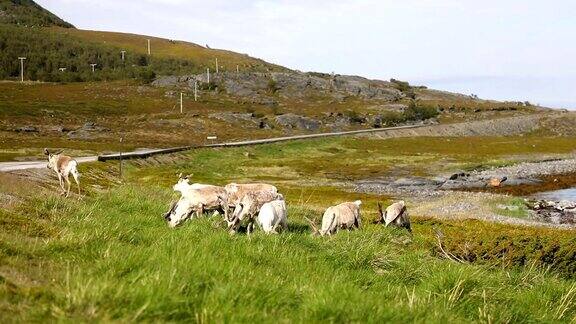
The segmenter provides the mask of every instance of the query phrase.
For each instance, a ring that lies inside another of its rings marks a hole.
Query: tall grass
[[[0,234],[0,317],[18,321],[74,320],[234,322],[351,322],[415,321],[438,322],[511,322],[571,321],[576,316],[575,283],[536,267],[520,269],[492,268],[470,264],[460,264],[435,257],[427,247],[423,234],[429,231],[428,225],[416,224],[413,238],[405,232],[368,224],[363,231],[344,232],[329,238],[312,237],[303,216],[313,216],[317,211],[304,207],[308,196],[288,195],[290,232],[271,237],[258,232],[249,237],[242,234],[230,236],[216,217],[191,221],[174,230],[167,228],[161,217],[171,193],[151,186],[124,185],[104,194],[78,202],[57,197],[39,197],[26,207],[21,206],[18,212],[25,221]],[[44,232],[26,231],[22,228],[26,223],[49,228]],[[6,266],[16,270],[6,273]]]

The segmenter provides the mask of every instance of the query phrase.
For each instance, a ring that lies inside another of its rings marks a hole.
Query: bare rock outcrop
[[[321,126],[320,122],[311,118],[289,113],[290,114],[285,114],[274,117],[277,123],[285,128],[298,129],[302,130],[315,131]]]

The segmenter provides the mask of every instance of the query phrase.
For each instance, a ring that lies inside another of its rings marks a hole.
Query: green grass
[[[492,211],[495,213],[503,216],[519,218],[527,218],[529,213],[528,212],[528,208],[523,198],[511,197],[505,197],[497,200],[493,202],[494,204]]]
[[[82,200],[61,198],[13,176],[0,176],[0,190],[19,199],[8,205],[0,198],[0,278],[0,316],[16,322],[45,321],[328,322],[568,322],[576,320],[576,240],[572,231],[517,227],[470,220],[440,221],[413,214],[413,237],[404,231],[370,224],[376,217],[376,201],[390,202],[388,197],[348,192],[338,185],[351,172],[355,178],[379,167],[394,169],[402,162],[404,167],[416,169],[450,160],[456,166],[472,158],[468,143],[457,140],[434,139],[434,145],[423,146],[411,139],[372,140],[351,138],[304,141],[239,148],[192,151],[168,164],[143,166],[138,162],[126,164],[124,185],[114,182],[117,163],[80,165],[87,196]],[[178,172],[193,173],[193,181],[223,184],[234,181],[266,181],[276,184],[287,199],[289,210],[289,232],[276,236],[267,236],[258,231],[250,237],[243,234],[229,235],[218,217],[190,221],[176,229],[168,229],[161,216],[175,195],[170,189]],[[305,217],[319,220],[325,207],[336,203],[362,198],[363,229],[326,238],[313,237]],[[508,155],[477,146],[478,160],[497,158],[506,159]],[[447,259],[436,241],[435,231],[442,232],[442,246],[455,261]],[[510,146],[514,154],[522,154],[533,147]],[[353,171],[361,164],[368,164],[367,169]],[[330,162],[335,168],[327,173]],[[479,144],[484,140],[471,138]]]
[[[571,321],[576,315],[576,282],[537,268],[494,268],[469,264],[459,264],[442,259],[427,249],[429,223],[416,221],[413,240],[404,232],[368,224],[364,231],[344,232],[330,238],[311,237],[302,217],[302,209],[290,208],[291,232],[277,236],[268,236],[258,233],[249,238],[244,235],[229,236],[216,219],[205,219],[188,223],[176,230],[168,229],[161,219],[169,193],[164,190],[126,185],[81,202],[59,198],[33,199],[34,207],[23,207],[24,216],[2,213],[4,231],[0,235],[1,276],[0,285],[0,312],[15,321],[61,320],[148,321],[231,321],[235,322],[318,321],[404,322],[411,321],[444,322],[448,321],[511,322]],[[463,228],[466,233],[474,231],[471,223]],[[502,226],[497,228],[502,234],[509,228]]]
[[[148,168],[141,171],[151,181],[172,181],[171,177],[163,178],[164,175],[181,171],[195,174],[198,181],[213,181],[223,183],[231,179],[244,180],[259,176],[262,180],[279,181],[300,181],[304,178],[319,181],[357,180],[381,176],[397,177],[419,175],[434,176],[442,172],[448,173],[460,169],[484,169],[491,166],[507,165],[522,160],[539,159],[543,154],[564,155],[576,151],[576,141],[572,138],[542,137],[478,137],[456,138],[430,137],[375,139],[359,137],[343,137],[327,139],[302,140],[286,143],[255,146],[221,150],[199,150],[187,154],[188,160],[168,169],[164,167]],[[216,164],[219,168],[212,168]]]

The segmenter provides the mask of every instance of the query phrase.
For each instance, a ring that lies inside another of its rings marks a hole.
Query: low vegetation
[[[21,181],[3,174],[0,189],[19,198],[0,210],[0,312],[17,321],[45,320],[164,321],[341,321],[518,322],[576,321],[576,285],[574,281],[574,237],[571,231],[532,229],[471,221],[441,221],[413,215],[413,237],[405,231],[370,224],[376,217],[376,201],[390,202],[389,198],[343,191],[336,183],[352,170],[369,177],[370,171],[359,168],[361,161],[373,160],[373,166],[396,165],[400,161],[430,164],[437,151],[448,159],[463,158],[474,153],[468,144],[454,140],[428,144],[421,159],[412,138],[381,141],[348,138],[307,141],[222,150],[200,150],[177,156],[170,164],[156,165],[153,161],[135,161],[126,166],[124,184],[113,181],[115,164],[81,165],[88,188],[86,197],[80,201],[58,197],[38,187],[26,194]],[[289,206],[289,232],[276,236],[268,236],[258,232],[250,237],[241,233],[230,237],[219,217],[191,221],[174,230],[167,228],[161,216],[174,196],[170,189],[178,172],[194,173],[194,181],[221,184],[233,181],[264,181],[276,184],[285,195]],[[324,208],[338,201],[363,199],[364,229],[325,238],[313,237],[305,217],[318,220]],[[344,156],[342,165],[329,169],[320,163],[336,155]],[[380,157],[388,155],[397,154],[387,162]],[[101,178],[101,171],[108,172],[108,177]]]
[[[202,66],[192,61],[174,58],[162,58],[141,53],[128,53],[122,61],[121,48],[94,42],[85,41],[62,33],[60,29],[31,29],[24,27],[0,24],[0,79],[17,79],[20,75],[20,63],[17,58],[22,56],[26,57],[24,75],[25,80],[56,82],[70,82],[132,79],[136,78],[148,82],[154,79],[154,74],[184,74],[198,73],[202,70]],[[93,73],[91,64],[97,64]]]

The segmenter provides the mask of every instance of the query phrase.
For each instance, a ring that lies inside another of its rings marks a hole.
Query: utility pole
[[[150,39],[147,39],[147,45],[148,55],[151,55],[151,50]]]
[[[216,69],[216,74],[220,73],[219,72],[218,58],[215,59]]]
[[[180,111],[182,115],[183,112],[183,94],[184,93],[180,92]]]
[[[120,147],[119,158],[120,159],[119,166],[119,171],[120,181],[122,181],[122,175],[123,171],[122,166],[123,162],[122,157],[122,147]],[[123,137],[120,137],[120,143],[121,145],[123,141]]]
[[[207,68],[207,83],[210,83],[210,70],[211,69]]]
[[[97,64],[93,63],[89,65],[92,67],[92,71],[94,74],[95,70],[95,66],[96,68]]]
[[[21,82],[24,82],[24,60],[26,60],[26,57],[18,57],[19,61],[20,59],[21,67]]]
[[[122,61],[125,61],[125,55],[126,51],[124,50],[122,50],[121,53],[122,57]]]
[[[194,100],[196,103],[197,99],[197,81],[194,81]]]

